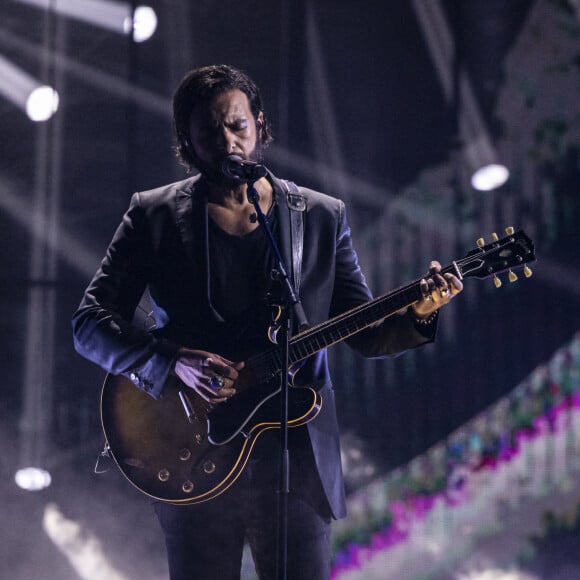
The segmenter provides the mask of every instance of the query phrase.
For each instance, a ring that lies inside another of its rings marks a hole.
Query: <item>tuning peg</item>
[[[476,243],[479,248],[482,248],[485,244],[484,238],[479,238],[476,242]]]
[[[494,274],[494,284],[496,288],[500,288],[502,286],[502,282],[498,276]]]
[[[496,234],[498,233],[493,232],[492,235],[492,240],[493,242],[497,242],[499,239],[498,235]]]
[[[509,236],[513,235],[515,231],[513,227],[508,227],[504,229],[506,230],[505,231],[508,236]]]
[[[523,271],[526,278],[530,278],[532,276],[533,272],[526,264]]]
[[[514,282],[518,280],[518,277],[510,268],[508,276],[510,282]]]

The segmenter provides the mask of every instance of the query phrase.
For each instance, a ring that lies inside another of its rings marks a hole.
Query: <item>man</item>
[[[235,396],[248,354],[263,350],[271,313],[268,296],[275,291],[273,252],[247,196],[247,184],[238,178],[225,176],[221,164],[231,154],[245,160],[259,161],[272,136],[256,84],[242,72],[223,64],[193,70],[182,81],[173,98],[178,157],[188,168],[200,170],[197,176],[153,190],[135,194],[100,268],[88,288],[73,321],[76,350],[112,374],[124,374],[153,398],[160,397],[169,376],[177,376],[192,393],[218,408]],[[165,536],[172,580],[239,578],[244,537],[249,541],[260,579],[276,577],[276,530],[278,431],[270,430],[259,436],[245,469],[228,490],[209,501],[186,507],[156,500],[154,506]],[[271,173],[255,182],[259,206],[267,216],[310,324],[315,325],[371,299],[354,251],[342,201],[276,178]],[[294,382],[318,390],[323,404],[317,417],[303,426],[289,429],[290,489],[288,500],[288,578],[315,580],[330,577],[330,519],[346,515],[334,397],[327,366],[325,350],[309,358]],[[422,281],[423,298],[394,315],[374,323],[349,339],[349,344],[366,356],[388,356],[433,340],[438,310],[462,290],[461,280],[450,274],[440,275],[441,265],[432,261],[427,278]],[[148,287],[157,327],[152,334],[131,323],[136,306]]]

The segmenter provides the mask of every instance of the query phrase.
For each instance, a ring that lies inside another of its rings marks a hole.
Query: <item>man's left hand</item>
[[[441,274],[441,264],[437,261],[432,261],[429,268],[429,273],[427,277],[421,280],[421,288],[423,295],[422,299],[414,303],[411,307],[415,315],[419,318],[426,318],[434,312],[447,304],[457,295],[463,290],[463,284],[458,277],[451,273]]]

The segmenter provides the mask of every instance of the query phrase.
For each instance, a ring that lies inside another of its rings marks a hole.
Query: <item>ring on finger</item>
[[[449,294],[449,291],[447,289],[443,289],[439,291],[442,298],[446,298]]]
[[[209,381],[209,385],[213,390],[218,391],[224,387],[225,383],[225,379],[222,375],[216,374]]]

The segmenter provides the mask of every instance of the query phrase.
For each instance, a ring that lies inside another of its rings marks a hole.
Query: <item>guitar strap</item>
[[[290,213],[290,225],[292,256],[292,272],[295,292],[299,299],[300,289],[304,239],[304,212],[306,208],[306,199],[300,192],[299,188],[294,182],[287,180],[280,180],[286,191],[287,206]],[[306,317],[300,305],[300,318],[304,318],[300,322],[300,326],[309,325]]]
[[[306,202],[298,187],[294,182],[286,180],[281,180],[286,190],[287,207],[290,211],[291,244],[292,252],[292,264],[293,280],[297,296],[299,294],[301,279],[301,269],[303,253],[304,235],[303,213],[306,208]]]

